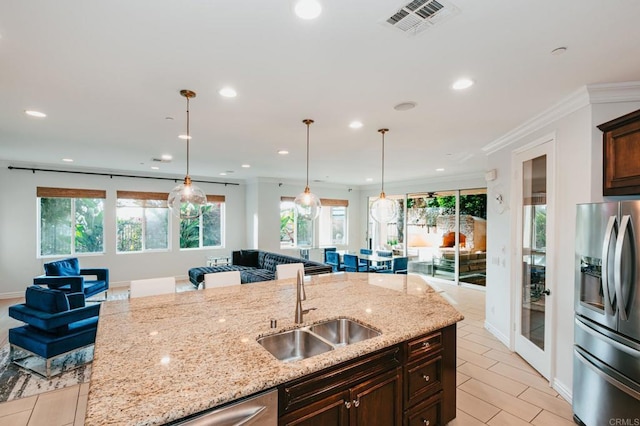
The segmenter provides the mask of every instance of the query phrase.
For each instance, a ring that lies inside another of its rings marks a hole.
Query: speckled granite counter
[[[460,321],[464,317],[418,276],[410,275],[340,273],[313,277],[305,283],[307,299],[302,308],[318,308],[305,315],[305,325],[326,319],[346,316],[381,330],[383,335],[292,363],[281,363],[257,343],[256,337],[296,327],[294,321],[295,299],[295,280],[284,280],[102,303],[91,378],[86,420],[85,425],[151,425],[162,424],[270,388],[324,368],[415,337]],[[277,329],[270,329],[271,318],[277,319]]]

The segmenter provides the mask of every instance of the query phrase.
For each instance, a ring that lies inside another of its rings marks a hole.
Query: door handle
[[[627,304],[626,297],[623,293],[622,254],[622,250],[626,239],[627,233],[630,223],[630,216],[625,214],[622,218],[615,247],[614,268],[614,275],[615,289],[620,319],[626,321],[628,320],[627,310],[626,308]]]
[[[601,280],[603,288],[604,304],[605,312],[610,315],[613,315],[613,300],[609,300],[609,271],[608,266],[610,250],[610,244],[613,234],[617,232],[617,216],[610,216],[606,229],[602,252]]]
[[[546,295],[547,296],[549,296],[551,293],[550,289],[545,289],[542,293]]]

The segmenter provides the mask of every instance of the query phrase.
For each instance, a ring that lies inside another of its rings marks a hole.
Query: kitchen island
[[[313,324],[329,318],[347,317],[382,331],[382,335],[288,364],[278,360],[257,342],[258,337],[298,327],[294,320],[296,293],[295,280],[291,279],[109,302],[102,304],[93,363],[85,425],[151,425],[167,423],[265,390],[279,387],[349,361],[393,347],[447,327],[455,334],[455,323],[464,317],[429,286],[420,276],[408,275],[339,273],[311,277],[305,284],[307,300],[303,302],[303,309],[317,308],[304,316],[304,324]],[[273,318],[278,322],[276,328],[270,328]]]

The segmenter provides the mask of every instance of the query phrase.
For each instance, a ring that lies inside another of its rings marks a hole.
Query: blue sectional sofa
[[[196,287],[204,281],[204,274],[228,271],[240,271],[241,275],[241,281],[243,284],[248,283],[273,280],[275,279],[276,265],[280,264],[295,263],[303,263],[305,272],[305,275],[314,275],[332,272],[332,267],[326,264],[295,257],[259,250],[241,250],[232,252],[232,264],[207,267],[197,267],[189,269],[188,273],[191,283]]]

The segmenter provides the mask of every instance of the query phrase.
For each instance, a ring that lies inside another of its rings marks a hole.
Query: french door
[[[515,318],[515,349],[522,357],[546,378],[550,378],[551,352],[551,330],[554,296],[553,266],[554,250],[553,231],[554,141],[547,139],[531,147],[514,153],[513,168],[515,172],[514,198],[517,202],[512,223],[515,223],[516,252],[513,264],[516,305]]]

